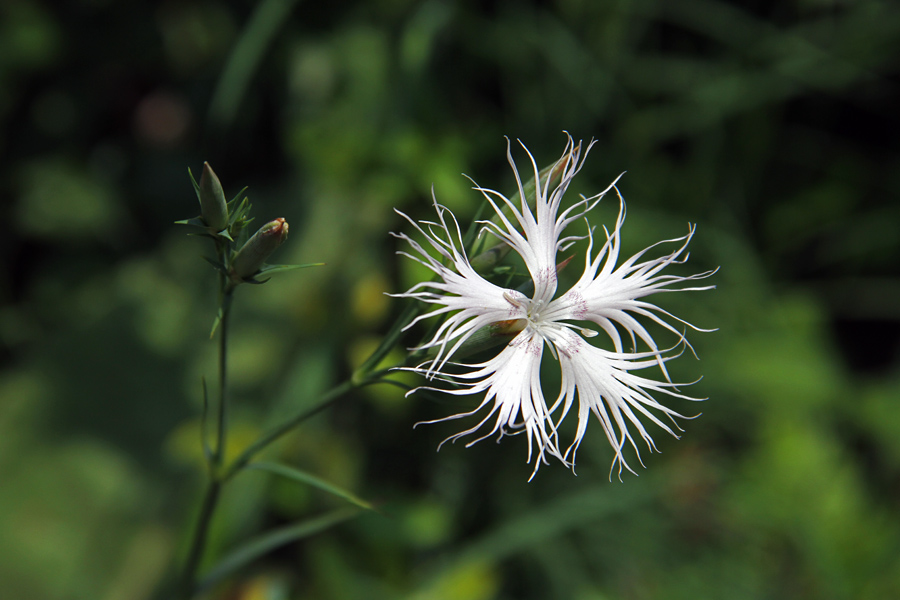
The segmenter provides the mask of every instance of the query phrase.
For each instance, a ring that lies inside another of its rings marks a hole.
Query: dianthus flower
[[[679,392],[666,371],[665,362],[679,354],[659,347],[642,321],[651,321],[677,335],[680,344],[690,347],[674,322],[699,330],[645,299],[658,292],[707,290],[715,286],[685,287],[681,284],[710,276],[714,271],[687,276],[661,274],[666,267],[687,261],[686,248],[696,229],[690,224],[686,236],[657,243],[618,264],[621,230],[625,216],[624,200],[613,182],[606,190],[592,197],[581,197],[565,209],[561,206],[566,190],[583,165],[593,141],[583,150],[569,135],[564,153],[552,170],[560,177],[542,176],[531,153],[523,146],[533,171],[535,194],[526,193],[508,141],[506,153],[518,186],[517,198],[508,198],[498,192],[475,185],[496,213],[495,221],[480,221],[481,234],[493,234],[520,256],[530,276],[529,294],[497,285],[476,272],[467,255],[460,227],[451,211],[433,200],[438,221],[417,223],[399,211],[426,240],[427,249],[406,234],[393,234],[410,245],[414,253],[399,252],[429,268],[438,277],[415,285],[397,297],[413,298],[436,307],[418,317],[407,326],[434,317],[444,318],[430,339],[414,350],[429,351],[434,355],[411,371],[452,385],[448,388],[416,387],[458,395],[485,395],[476,409],[427,422],[431,423],[471,416],[489,406],[487,414],[474,426],[443,441],[483,432],[466,447],[494,434],[503,435],[525,432],[528,442],[528,463],[536,453],[533,476],[550,455],[574,469],[575,455],[593,413],[615,452],[612,469],[633,471],[624,458],[625,445],[632,446],[640,462],[640,452],[632,430],[637,432],[652,452],[657,449],[641,418],[678,437],[663,415],[680,431],[674,418],[689,418],[658,402],[651,394],[698,401]],[[570,223],[584,218],[611,189],[618,195],[620,208],[615,227],[596,254],[590,226],[583,273],[571,288],[558,295],[557,254],[586,236],[563,236]],[[469,364],[450,361],[479,330],[500,325],[516,334],[496,356],[484,362]],[[561,386],[548,407],[540,373],[546,348],[561,370]],[[558,428],[578,398],[578,420],[573,442],[564,452],[560,450]],[[644,258],[652,248],[665,243],[675,243],[673,252],[657,258]],[[605,349],[587,342],[598,334],[591,323],[608,336],[611,348]],[[638,373],[657,366],[665,378],[661,382]],[[637,352],[638,338],[648,349]],[[632,343],[626,351],[623,335]]]

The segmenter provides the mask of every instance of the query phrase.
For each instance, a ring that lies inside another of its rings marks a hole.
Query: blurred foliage
[[[599,140],[577,185],[594,193],[625,169],[621,187],[630,207],[623,240],[633,249],[684,233],[687,221],[699,222],[690,272],[721,265],[715,292],[666,296],[662,305],[693,323],[720,330],[690,338],[702,361],[678,360],[672,375],[686,382],[704,376],[690,392],[708,398],[680,441],[656,437],[663,454],[644,457],[648,470],[621,483],[607,481],[611,451],[596,426],[580,448],[578,477],[553,464],[529,484],[521,439],[433,450],[457,425],[411,426],[447,414],[448,407],[386,387],[366,388],[281,442],[273,456],[376,503],[381,508],[268,555],[211,593],[216,598],[481,600],[516,598],[628,599],[745,598],[885,599],[900,596],[900,123],[900,6],[886,0],[796,0],[785,2],[702,0],[520,1],[382,0],[367,2],[77,0],[66,3],[8,0],[0,6],[0,348],[0,588],[8,599],[149,599],[182,552],[200,492],[199,450],[200,376],[215,373],[215,347],[207,338],[215,309],[215,275],[200,256],[207,248],[171,223],[197,209],[186,169],[213,164],[229,198],[246,184],[260,223],[283,215],[292,229],[277,262],[329,264],[236,293],[232,346],[236,451],[279,417],[299,410],[352,371],[403,307],[382,294],[402,290],[419,275],[411,262],[396,258],[389,231],[405,227],[392,208],[426,218],[432,190],[465,220],[479,200],[462,172],[497,190],[511,187],[502,135],[522,139],[544,165],[559,156],[567,132]],[[212,554],[220,556],[251,535],[343,506],[326,492],[259,472],[245,472],[228,488],[213,527]],[[591,222],[608,222],[614,207],[605,206]]]

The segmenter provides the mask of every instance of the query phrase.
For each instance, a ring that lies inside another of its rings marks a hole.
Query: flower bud
[[[479,329],[470,336],[453,354],[454,360],[470,356],[501,345],[506,345],[521,332],[525,329],[527,323],[526,319],[513,319],[492,323]],[[429,348],[424,357],[432,360],[441,349],[437,346]]]
[[[221,183],[209,164],[205,162],[199,185],[200,191],[201,216],[212,233],[218,233],[228,226],[228,217],[225,197]]]
[[[483,274],[491,271],[509,252],[511,248],[507,243],[502,242],[480,253],[471,259],[470,263],[476,272]]]
[[[263,225],[241,248],[234,257],[229,274],[232,280],[236,283],[252,278],[262,267],[267,258],[287,239],[289,227],[284,218],[278,218]]]

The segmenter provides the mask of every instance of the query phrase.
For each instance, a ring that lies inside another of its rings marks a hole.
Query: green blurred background
[[[610,448],[595,421],[580,449],[577,478],[557,464],[545,467],[530,484],[523,438],[433,450],[460,422],[412,428],[414,422],[449,415],[453,408],[382,385],[354,394],[289,437],[270,456],[329,479],[380,505],[382,514],[370,513],[270,555],[216,590],[216,597],[248,599],[493,599],[900,598],[900,17],[897,3],[866,0],[613,0],[514,1],[376,0],[368,2],[72,0],[66,3],[8,0],[0,8],[0,518],[0,596],[6,599],[150,599],[181,553],[203,482],[199,446],[200,376],[215,374],[215,345],[207,340],[216,302],[206,243],[172,222],[198,213],[187,172],[210,160],[230,196],[247,184],[259,223],[283,215],[292,233],[277,262],[327,262],[326,267],[281,275],[264,286],[238,290],[232,340],[235,449],[348,375],[403,307],[382,294],[404,290],[418,274],[387,232],[407,227],[392,208],[428,218],[431,189],[465,221],[479,202],[463,172],[495,190],[511,188],[503,135],[522,139],[544,165],[560,156],[565,135],[599,139],[577,184],[583,193],[598,192],[619,173],[629,212],[624,232],[627,251],[685,233],[687,221],[699,223],[686,274],[722,265],[712,292],[663,296],[661,305],[710,332],[690,337],[700,359],[681,357],[672,375],[685,382],[704,376],[688,393],[708,398],[680,441],[658,432],[659,454],[643,454],[647,470],[609,483]],[[230,486],[214,524],[210,555],[218,555],[254,533],[323,513],[341,500],[251,471]],[[611,222],[615,206],[604,206],[592,223]]]

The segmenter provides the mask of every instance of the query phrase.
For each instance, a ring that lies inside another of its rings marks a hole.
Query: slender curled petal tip
[[[466,447],[488,438],[525,433],[528,462],[535,461],[531,477],[552,457],[574,471],[575,457],[589,423],[597,420],[614,453],[610,477],[614,470],[634,472],[625,459],[629,448],[641,463],[640,450],[658,451],[646,425],[647,421],[677,438],[677,420],[689,418],[663,404],[659,399],[700,400],[681,393],[669,377],[665,365],[690,346],[679,326],[701,330],[647,300],[657,292],[710,290],[689,283],[712,275],[715,271],[686,276],[668,275],[666,269],[687,260],[686,248],[696,229],[691,225],[686,236],[657,243],[622,261],[620,257],[620,242],[626,206],[615,181],[595,196],[581,197],[564,208],[563,200],[569,184],[582,168],[594,141],[585,146],[568,135],[562,157],[542,171],[524,144],[528,177],[522,177],[507,138],[507,157],[519,192],[511,197],[474,184],[495,215],[481,222],[485,230],[516,253],[525,265],[531,280],[518,289],[509,289],[485,278],[469,259],[459,224],[451,211],[433,200],[437,220],[416,222],[401,213],[424,240],[421,244],[403,233],[393,235],[407,243],[411,250],[397,252],[427,267],[435,276],[395,296],[413,298],[430,307],[408,325],[408,329],[427,319],[439,319],[430,337],[414,350],[428,356],[424,364],[406,369],[424,376],[431,383],[410,391],[429,390],[456,396],[475,396],[482,398],[475,409],[425,422],[434,423],[482,415],[475,425],[443,440],[468,439]],[[611,232],[604,228],[605,241],[597,245],[589,221],[586,236],[564,235],[570,223],[588,220],[589,212],[612,190],[619,201],[619,215]],[[559,262],[558,254],[574,243],[587,239],[584,270],[573,286],[561,293],[557,274],[571,262],[571,256]],[[502,350],[484,362],[466,363],[467,352],[491,332],[503,332]],[[553,361],[561,373],[559,389],[546,390],[541,378],[542,364]],[[577,412],[574,440],[562,451],[559,431],[568,414]],[[676,335],[679,342],[668,350],[661,350],[647,327],[651,325]],[[658,245],[675,244],[674,250],[655,258],[648,258]],[[661,381],[646,374],[656,369],[663,375]]]

